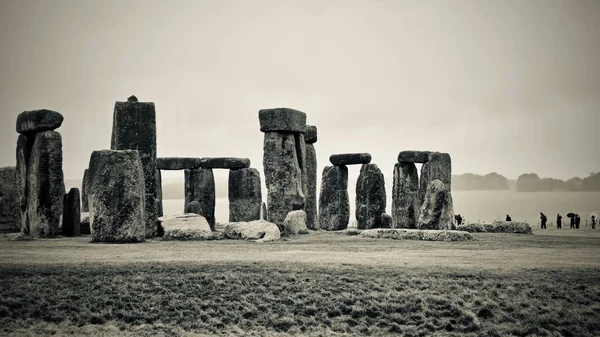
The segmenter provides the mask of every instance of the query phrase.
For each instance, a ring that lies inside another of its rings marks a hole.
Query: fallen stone
[[[156,165],[159,170],[175,170],[196,169],[201,167],[201,158],[181,157],[162,157],[157,159]]]
[[[218,157],[216,158],[201,158],[200,163],[200,168],[211,169],[235,169],[250,168],[250,160],[247,158],[223,157]]]
[[[422,206],[428,184],[432,181],[438,179],[444,184],[449,191],[451,191],[451,159],[448,153],[430,152],[428,156],[428,161],[422,165],[420,178],[419,197],[420,203]]]
[[[416,228],[417,222],[419,218],[420,205],[419,198],[419,181],[417,169],[415,164],[410,162],[406,163],[396,163],[394,167],[392,194],[392,228]]]
[[[347,154],[337,154],[331,155],[329,159],[332,164],[337,166],[342,165],[368,164],[371,162],[371,155],[367,153],[349,153]]]
[[[229,171],[228,189],[229,205],[229,222],[237,222],[259,220],[261,209],[262,197],[260,173],[255,168],[245,168],[241,169],[233,169]]]
[[[150,238],[156,235],[158,220],[156,174],[157,147],[156,136],[156,115],[154,102],[138,102],[135,100],[124,102],[116,102],[114,107],[113,126],[111,145],[111,150],[138,150],[140,160],[144,174],[145,201],[146,237]]]
[[[302,178],[303,174],[298,157],[297,147],[301,144],[296,144],[296,138],[294,134],[273,132],[267,132],[264,136],[264,149],[263,164],[266,184],[268,192],[267,198],[268,210],[268,220],[282,227],[284,219],[290,211],[298,209],[303,209],[305,205],[305,196]]]
[[[317,163],[316,152],[313,144],[306,144],[306,158],[307,184],[306,203],[304,209],[307,216],[307,227],[310,229],[318,229],[317,214]]]
[[[27,180],[28,191],[27,192],[27,218],[29,230],[29,235],[35,238],[50,238],[55,237],[60,234],[60,218],[63,212],[63,196],[65,192],[64,179],[62,165],[62,137],[58,132],[52,131],[44,131],[35,134],[35,138],[29,161]]]
[[[81,235],[90,235],[91,233],[90,220],[89,213],[87,212],[82,212],[81,214],[80,227],[80,231]]]
[[[486,232],[486,231],[485,227],[481,224],[476,223],[472,223],[470,224],[465,224],[457,226],[457,230],[462,231],[470,232],[471,233],[475,233]]]
[[[209,240],[213,240],[213,234],[209,224],[208,223],[205,218],[200,215],[194,214],[185,214],[173,216],[163,217],[159,219],[163,232],[162,241],[188,241]]]
[[[427,162],[429,157],[430,151],[403,151],[399,153],[398,158],[398,162],[401,163],[425,163]]]
[[[138,150],[105,150],[103,151],[94,151],[91,156],[89,167],[90,190],[89,201],[92,242],[132,243],[145,241],[146,234],[145,199],[144,175]]]
[[[4,233],[19,232],[21,228],[21,211],[19,201],[19,190],[16,167],[5,167],[0,169],[0,233]]]
[[[260,132],[283,132],[304,133],[306,126],[306,113],[297,110],[286,108],[276,108],[272,109],[263,109],[259,111]]]
[[[429,230],[407,229],[374,229],[370,230],[364,230],[358,235],[361,237],[383,239],[406,240],[433,241],[472,241],[474,237],[469,233],[464,231],[450,230]]]
[[[64,118],[61,114],[55,111],[44,109],[25,111],[18,115],[16,125],[16,132],[22,134],[28,134],[46,131],[53,131],[61,126]]]
[[[306,221],[306,213],[302,210],[293,211],[288,213],[284,221],[282,235],[285,236],[290,236],[304,234],[308,234],[308,231]]]
[[[80,196],[79,189],[73,187],[66,196],[66,199],[64,203],[63,220],[63,226],[62,230],[64,236],[77,236],[81,235],[81,219]]]
[[[304,138],[305,136],[305,142],[308,144],[312,144],[317,142],[317,127],[313,125],[306,125],[305,133]]]
[[[381,228],[391,228],[392,222],[393,220],[391,216],[385,213],[384,212],[381,216]]]
[[[357,225],[358,229],[369,229],[381,227],[381,215],[385,213],[386,203],[386,195],[384,177],[380,170],[376,164],[363,164],[356,184],[356,210],[355,214],[357,221]]]
[[[223,232],[227,239],[252,240],[258,242],[263,242],[272,241],[280,239],[281,234],[277,225],[273,223],[262,220],[258,220],[256,221],[246,222],[228,223]]]
[[[81,204],[82,212],[89,212],[88,198],[89,190],[89,170],[85,168],[84,175],[82,182],[82,186],[81,195],[82,202]]]
[[[348,170],[346,166],[327,166],[323,169],[320,195],[319,200],[319,228],[326,230],[343,230],[347,228],[350,215],[350,208],[348,192]]]
[[[434,180],[428,185],[427,190],[423,204],[420,210],[420,214],[417,227],[419,229],[443,229],[444,225],[440,223],[440,221],[446,202],[447,191],[445,185],[438,179]]]
[[[485,224],[483,225],[486,231],[492,233],[502,233],[523,234],[532,234],[532,230],[529,224],[523,222],[511,221],[508,222],[504,221],[496,221],[491,224]]]
[[[211,231],[215,229],[215,183],[212,169],[208,169],[200,168],[201,169],[185,170],[185,206],[196,200],[200,204],[199,213],[195,213],[204,216],[211,227]]]

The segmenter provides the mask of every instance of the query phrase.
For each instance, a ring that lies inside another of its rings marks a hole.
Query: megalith
[[[428,184],[423,204],[420,210],[420,214],[417,227],[419,229],[451,229],[452,225],[446,222],[448,215],[448,208],[451,208],[450,193],[446,186],[439,180],[436,179]]]
[[[419,194],[419,200],[421,205],[423,204],[426,192],[430,182],[437,179],[441,181],[450,192],[451,188],[451,158],[448,153],[432,152],[428,152],[428,159],[422,166],[421,170]]]
[[[317,141],[317,126],[307,125],[304,139],[306,144],[306,170],[307,174],[305,211],[307,218],[307,227],[310,229],[318,229],[317,216],[317,161],[315,148],[313,144]]]
[[[64,202],[63,221],[62,231],[64,236],[77,236],[81,235],[81,210],[80,193],[78,188],[71,188],[68,194],[65,194],[66,197]]]
[[[18,204],[20,208],[21,216],[21,232],[28,235],[30,233],[29,228],[29,224],[27,212],[28,190],[28,179],[29,163],[31,152],[35,138],[35,134],[28,136],[21,134],[18,138],[16,152],[16,177],[18,193]]]
[[[265,180],[268,191],[267,199],[268,209],[268,220],[276,224],[281,228],[288,213],[293,210],[304,209],[306,192],[306,150],[304,138],[304,134],[306,127],[306,114],[296,110],[283,108],[265,109],[259,111],[259,120],[262,132],[264,132],[263,161]]]
[[[261,207],[260,220],[266,220],[268,218],[268,214],[267,207],[265,203],[266,202],[261,202]]]
[[[229,205],[229,222],[246,222],[260,219],[262,198],[260,173],[255,168],[242,168],[240,169],[231,169],[229,172],[228,189]]]
[[[415,164],[411,162],[403,162],[395,164],[394,168],[392,194],[392,212],[391,210],[392,219],[391,228],[415,228],[419,217],[419,212],[421,204],[419,202],[419,182],[417,168]]]
[[[41,109],[37,110],[25,111],[18,115],[16,125],[16,132],[22,134],[31,134],[46,131],[53,131],[61,126],[64,119],[64,117],[58,112],[46,109]]]
[[[158,219],[157,187],[156,170],[157,150],[156,117],[155,106],[153,102],[139,102],[135,96],[130,96],[127,102],[116,102],[114,107],[113,126],[111,145],[111,150],[138,150],[139,156],[144,174],[145,197],[146,237],[152,237],[156,235]]]
[[[89,169],[85,169],[83,178],[82,183],[81,197],[82,201],[81,202],[81,206],[82,212],[89,212],[88,202],[88,198],[89,190],[88,192],[89,184]]]
[[[363,164],[356,184],[356,207],[355,214],[357,221],[357,225],[358,229],[365,229],[382,228],[381,222],[382,216],[385,212],[386,204],[386,195],[384,177],[382,173],[376,164]]]
[[[212,169],[202,168],[197,169],[185,169],[185,205],[187,205],[193,201],[198,201],[201,206],[201,214],[208,222],[213,231],[215,227],[215,183]]]
[[[0,169],[0,233],[15,232],[19,232],[21,228],[21,212],[20,208],[17,176],[16,167],[5,167]]]
[[[348,153],[344,154],[335,154],[330,156],[330,162],[334,165],[346,165],[369,164],[371,161],[371,155],[367,153]]]
[[[350,208],[348,190],[348,168],[343,164],[338,166],[327,166],[323,169],[321,187],[319,199],[319,215],[318,220],[320,229],[329,230],[342,230],[347,228],[350,216]]]
[[[164,215],[163,212],[163,208],[162,187],[162,178],[161,171],[160,169],[156,169],[156,176],[155,174],[156,180],[156,193],[157,213],[158,217],[162,217]]]
[[[146,236],[145,197],[144,175],[138,150],[105,150],[103,151],[94,151],[91,156],[89,167],[89,174],[90,192],[89,196],[90,222],[92,242],[107,242],[124,243],[143,242]]]

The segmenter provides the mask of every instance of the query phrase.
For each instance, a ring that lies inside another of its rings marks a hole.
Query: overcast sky
[[[0,166],[15,166],[15,117],[24,110],[47,108],[61,112],[65,118],[62,128],[65,178],[80,179],[93,150],[109,148],[114,103],[134,94],[141,100],[157,104],[158,156],[246,156],[262,171],[262,134],[259,129],[258,109],[274,107],[290,107],[306,112],[308,123],[319,127],[317,150],[320,172],[332,153],[369,152],[387,177],[391,174],[399,151],[412,149],[450,152],[455,174],[498,172],[512,179],[525,172],[566,179],[600,170],[600,37],[600,1],[505,0],[499,1],[437,1],[265,0],[117,1],[95,0],[50,1],[0,0]],[[358,168],[350,170],[353,181],[358,174]]]

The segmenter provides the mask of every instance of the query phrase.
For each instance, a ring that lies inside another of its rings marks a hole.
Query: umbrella
[[[573,213],[568,213],[567,216],[568,217],[570,218],[575,217],[575,214]]]
[[[595,217],[597,219],[598,219],[598,215],[594,212],[593,211],[590,215],[590,219],[592,216]]]

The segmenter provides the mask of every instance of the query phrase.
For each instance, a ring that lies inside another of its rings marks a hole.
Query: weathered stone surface
[[[281,234],[277,225],[273,223],[262,220],[255,220],[257,221],[246,222],[228,223],[224,230],[225,237],[229,239],[250,240],[258,242],[263,242],[272,241],[280,239]]]
[[[16,167],[5,167],[0,169],[0,233],[20,232],[21,226],[21,211],[19,201],[19,185],[17,179],[17,174]]]
[[[80,231],[81,235],[89,235],[91,234],[90,221],[89,213],[87,212],[82,212],[81,214],[80,227]]]
[[[381,228],[391,228],[392,223],[393,219],[392,218],[389,214],[383,213],[381,216]]]
[[[317,135],[317,127],[313,125],[306,125],[304,137],[305,137],[305,141],[307,144],[311,144],[316,143],[318,138]]]
[[[22,233],[29,235],[29,225],[27,213],[27,209],[28,189],[29,189],[27,177],[28,177],[29,164],[31,152],[35,138],[35,135],[27,136],[23,135],[19,135],[17,143],[16,154],[16,175],[18,194],[18,203],[21,214],[21,225],[20,225]]]
[[[446,193],[446,198],[443,211],[440,218],[440,222],[439,229],[456,230],[456,221],[454,215],[453,204],[453,200],[452,196],[451,191],[447,190]]]
[[[398,158],[398,162],[401,163],[425,163],[427,162],[429,157],[430,151],[403,151],[399,153]]]
[[[212,230],[215,228],[215,183],[212,169],[208,169],[200,168],[201,169],[185,170],[185,206],[194,201],[198,201],[200,204],[200,213],[196,213],[206,218]]]
[[[392,194],[392,209],[391,211],[393,220],[392,224],[392,228],[415,228],[419,217],[420,206],[419,197],[419,182],[417,169],[414,163],[396,163],[394,167]]]
[[[156,172],[157,146],[155,105],[151,102],[138,102],[134,100],[126,102],[116,102],[114,107],[113,128],[111,147],[112,150],[138,150],[141,163],[144,174],[145,197],[146,237],[152,237],[156,235],[158,219],[157,201]]]
[[[430,182],[436,179],[440,180],[450,192],[451,188],[451,159],[448,153],[430,152],[428,156],[428,161],[422,165],[420,178],[419,199],[421,206],[423,202],[427,188]]]
[[[83,178],[82,183],[81,197],[82,201],[81,205],[82,211],[83,212],[89,212],[88,200],[89,188],[89,169],[85,169]]]
[[[268,191],[267,199],[268,209],[268,217],[269,221],[281,226],[288,212],[297,209],[303,209],[305,205],[305,198],[302,177],[303,173],[301,169],[298,154],[297,147],[295,135],[290,133],[266,132],[264,138],[264,154],[263,161],[265,180]]]
[[[317,214],[317,163],[316,152],[313,144],[306,144],[306,160],[307,182],[306,204],[304,209],[307,216],[307,227],[310,229],[318,229]]]
[[[223,157],[217,157],[215,158],[201,158],[200,163],[200,168],[213,169],[235,169],[250,168],[250,160],[247,158]]]
[[[173,241],[175,240],[182,241],[212,240],[213,236],[211,228],[207,221],[203,216],[195,214],[184,214],[182,215],[170,216],[159,219],[163,230],[162,241]]]
[[[268,216],[268,212],[266,204],[263,201],[261,204],[261,209],[260,220],[267,220]]]
[[[323,169],[320,196],[319,199],[319,225],[320,229],[329,230],[342,230],[347,228],[350,215],[350,208],[348,192],[348,171],[347,166],[327,166]]]
[[[386,203],[386,195],[384,177],[380,170],[376,164],[363,164],[356,184],[356,209],[355,214],[357,221],[357,225],[358,229],[369,229],[381,227],[381,215],[385,213]]]
[[[63,196],[65,192],[64,179],[62,167],[62,137],[58,132],[52,131],[45,131],[35,134],[35,138],[29,161],[29,166],[27,174],[27,208],[26,213],[29,231],[30,236],[38,238],[48,238],[57,236],[60,232],[60,217],[63,211]]]
[[[337,166],[342,165],[368,164],[370,163],[371,159],[371,155],[367,153],[350,153],[346,154],[337,154],[331,155],[329,159],[332,164]]]
[[[306,159],[307,161],[306,146],[307,145],[305,142],[304,135],[299,133],[294,134],[294,139],[296,147],[296,155],[298,162],[299,167],[301,171],[301,185],[303,194],[305,198],[305,204],[306,202],[306,197],[308,193],[308,175],[307,166]]]
[[[441,181],[436,179],[431,182],[428,186],[424,202],[420,210],[420,214],[417,226],[418,229],[448,229],[452,227],[452,225],[446,222],[449,218],[443,215],[448,212],[445,208],[449,207],[451,203],[449,195],[449,192],[446,187]],[[454,220],[452,215],[452,221]]]
[[[285,132],[304,133],[306,125],[306,113],[297,110],[286,108],[276,108],[272,109],[263,109],[259,111],[260,132]]]
[[[229,222],[238,222],[260,220],[262,198],[260,173],[254,168],[229,170],[228,190],[229,202]]]
[[[91,156],[89,167],[89,181],[90,185],[89,208],[92,242],[113,242],[117,243],[144,242],[146,235],[145,198],[144,175],[139,154],[137,150],[125,150],[121,151],[109,150],[94,151]]]
[[[18,115],[16,125],[16,131],[19,133],[24,134],[55,130],[61,126],[64,118],[61,114],[55,111],[44,109],[25,111]]]
[[[473,241],[473,236],[469,233],[464,231],[450,230],[428,230],[406,229],[373,229],[360,232],[361,237],[386,239],[405,240],[432,241]]]
[[[470,232],[501,233],[524,234],[532,234],[532,230],[529,224],[523,222],[509,221],[496,221],[490,224],[482,224],[476,223],[464,224],[457,227],[458,230]]]
[[[201,215],[202,213],[202,206],[199,201],[194,200],[185,206],[185,210],[184,213],[187,214],[194,214]]]
[[[72,188],[66,196],[66,199],[64,203],[63,219],[63,223],[62,230],[64,236],[77,236],[81,235],[81,212],[80,193],[78,188]]]
[[[162,186],[162,179],[161,170],[157,169],[156,172],[155,176],[157,181],[156,184],[156,193],[157,213],[158,217],[162,217],[164,215],[163,212],[163,207]]]
[[[157,159],[156,165],[158,169],[163,170],[175,170],[196,169],[201,167],[201,158],[185,157],[162,157]]]
[[[283,226],[282,235],[287,236],[297,235],[304,234],[308,234],[306,219],[306,213],[302,210],[297,210],[288,213],[284,221]]]

